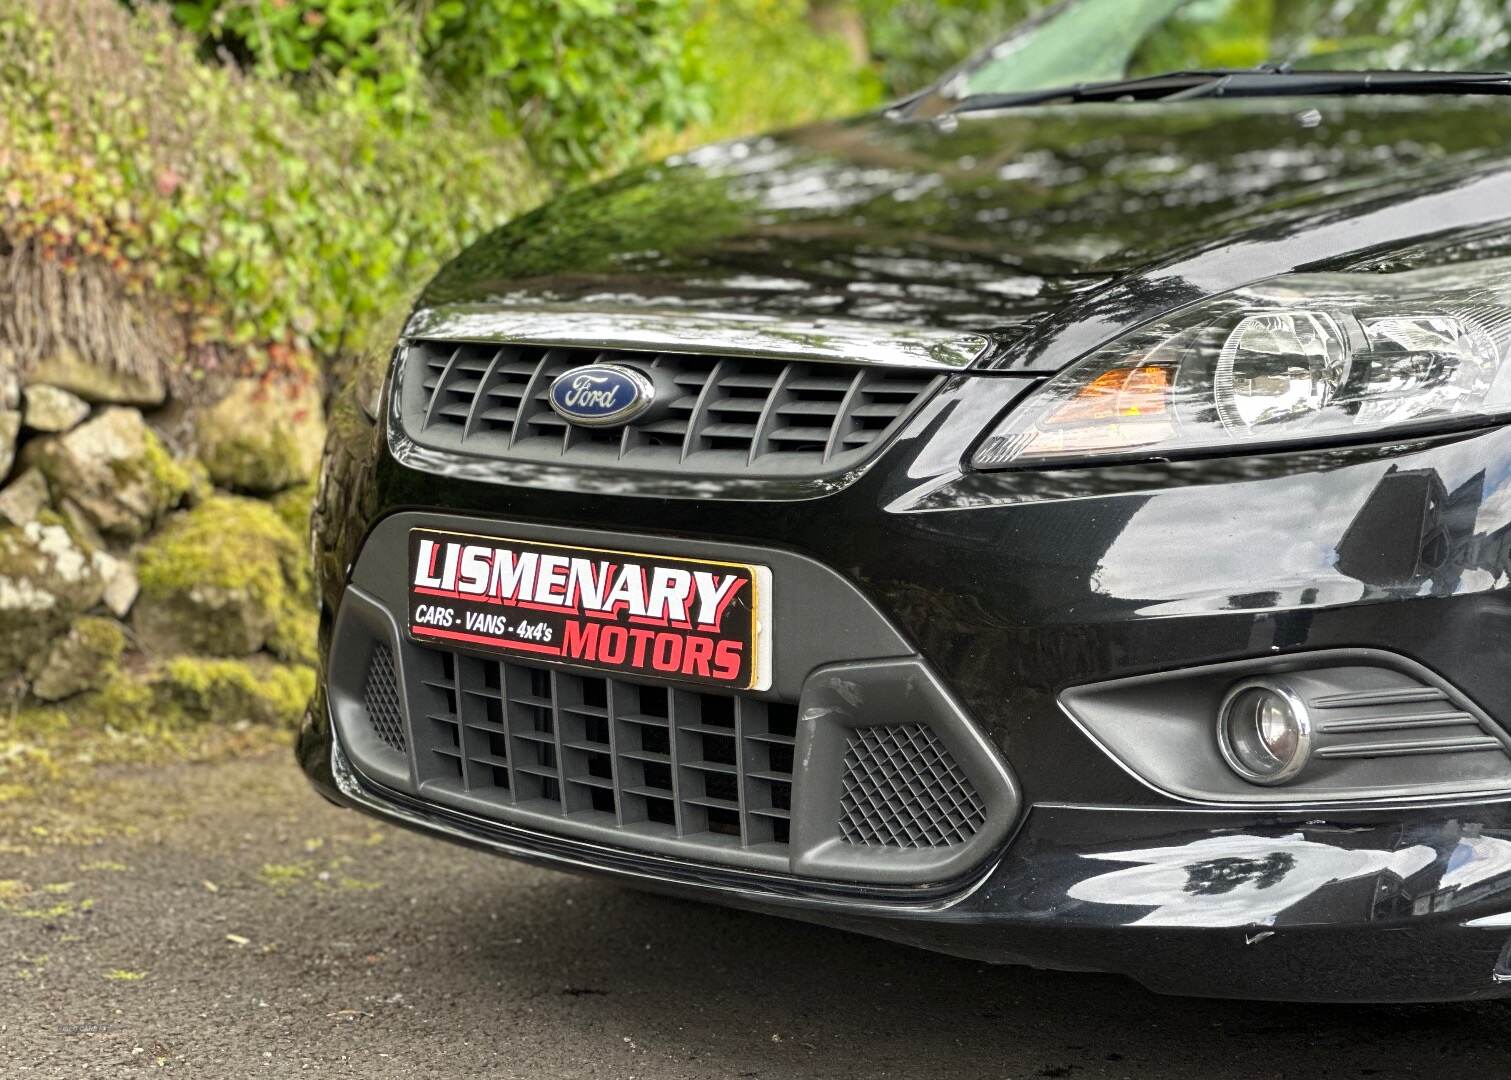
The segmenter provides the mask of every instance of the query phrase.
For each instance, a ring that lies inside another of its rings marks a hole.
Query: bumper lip
[[[411,799],[365,779],[348,759],[333,723],[329,729],[330,773],[339,794],[348,803],[371,814],[415,830],[508,857],[564,871],[605,875],[651,887],[672,886],[729,902],[742,900],[759,905],[897,916],[936,915],[968,903],[994,875],[1003,856],[1001,851],[962,883],[940,886],[865,886],[811,881],[786,875],[734,870],[539,833]]]

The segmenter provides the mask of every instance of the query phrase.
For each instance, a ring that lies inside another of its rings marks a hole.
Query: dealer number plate
[[[409,635],[419,642],[450,644],[491,653],[734,689],[766,690],[770,684],[770,570],[764,566],[535,542],[416,528],[409,533]]]

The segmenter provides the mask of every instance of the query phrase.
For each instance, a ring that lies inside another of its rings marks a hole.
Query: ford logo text
[[[575,425],[607,427],[628,423],[649,408],[654,398],[654,385],[646,375],[632,368],[615,364],[599,364],[569,369],[552,382],[549,392],[549,402],[554,411]]]

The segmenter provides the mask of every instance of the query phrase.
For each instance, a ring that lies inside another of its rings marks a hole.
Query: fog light
[[[1287,782],[1302,771],[1310,756],[1312,731],[1306,708],[1300,697],[1282,683],[1266,680],[1250,680],[1235,686],[1224,700],[1218,719],[1218,742],[1223,759],[1241,777],[1256,784],[1275,785]]]

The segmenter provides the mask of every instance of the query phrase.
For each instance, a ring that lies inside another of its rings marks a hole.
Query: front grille
[[[424,708],[413,729],[423,779],[433,790],[459,792],[494,804],[571,817],[574,821],[653,835],[687,837],[750,848],[788,843],[796,720],[795,705],[715,692],[700,692],[428,648],[414,650]]]
[[[392,651],[385,645],[379,644],[374,647],[363,688],[363,706],[369,723],[378,739],[390,748],[401,753],[406,752],[404,714]]]
[[[848,739],[842,783],[840,833],[850,844],[907,848],[944,847],[969,841],[986,821],[986,812],[978,793],[945,746],[928,726],[913,724],[856,728]]]
[[[406,432],[423,445],[505,459],[603,466],[661,472],[685,470],[751,475],[799,475],[838,472],[861,463],[893,433],[943,377],[926,370],[768,359],[420,340],[412,344],[406,356],[402,410]],[[675,388],[664,408],[653,409],[647,419],[618,428],[598,429],[570,425],[548,405],[549,386],[558,374],[578,365],[611,362],[627,364],[652,373],[659,385]]]

